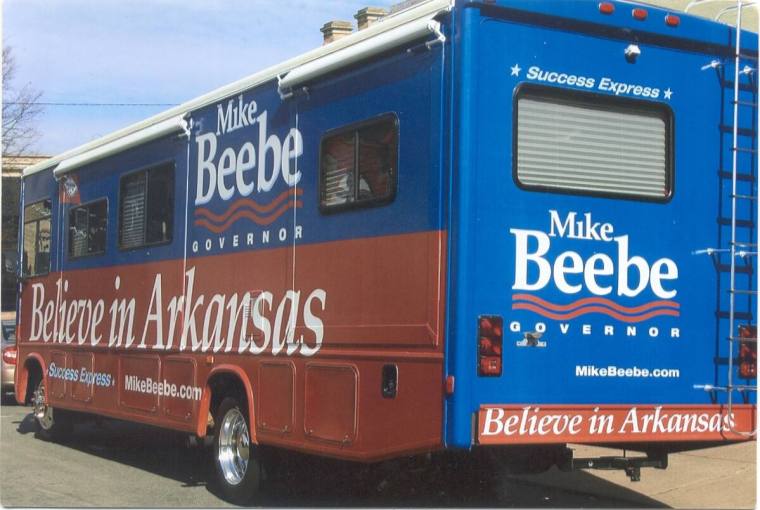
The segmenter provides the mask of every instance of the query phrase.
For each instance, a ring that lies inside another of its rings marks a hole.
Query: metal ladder
[[[716,385],[695,385],[696,388],[712,392],[726,392],[727,415],[732,415],[736,392],[747,402],[750,392],[757,392],[757,384],[735,382],[738,342],[757,344],[757,331],[755,327],[754,336],[742,335],[738,321],[756,322],[754,311],[757,305],[758,290],[755,284],[755,270],[753,265],[758,259],[758,244],[755,219],[758,205],[757,172],[757,131],[754,127],[740,127],[741,118],[749,117],[756,124],[758,103],[757,82],[757,57],[741,54],[741,28],[743,9],[756,3],[743,0],[738,0],[736,5],[722,10],[718,13],[719,17],[732,10],[736,10],[736,31],[733,58],[733,81],[726,80],[726,73],[720,61],[714,60],[701,69],[705,70],[712,68],[718,71],[722,89],[732,89],[732,121],[730,125],[720,125],[721,135],[731,134],[731,172],[720,169],[720,179],[730,179],[731,185],[729,199],[731,217],[724,217],[722,204],[718,221],[720,232],[719,238],[723,240],[723,228],[730,228],[729,246],[696,251],[713,256],[721,286],[722,273],[728,272],[728,311],[722,310],[723,297],[719,297],[718,320],[728,319],[728,334],[727,377],[725,387],[718,380]],[[750,211],[750,217],[739,218],[737,212],[740,207]],[[757,431],[748,432],[732,430],[732,432],[746,436],[755,436]],[[740,172],[740,159],[745,161],[749,171]],[[741,311],[737,309],[737,302],[740,298],[746,307]],[[706,2],[710,0],[695,0],[686,8]],[[721,255],[728,255],[730,259],[728,265],[722,262]],[[744,286],[738,284],[737,275],[746,281]],[[755,68],[745,63],[750,59],[754,60]]]

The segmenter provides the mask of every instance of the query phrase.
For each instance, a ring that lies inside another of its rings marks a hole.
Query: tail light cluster
[[[2,349],[2,357],[3,361],[11,365],[15,365],[17,361],[17,346],[10,346]]]
[[[612,2],[604,1],[598,4],[599,13],[606,15],[612,15],[615,11],[615,6]],[[648,13],[647,9],[641,8],[633,8],[631,11],[632,18],[639,21],[645,21],[648,17]],[[672,14],[668,14],[664,17],[666,26],[677,27],[680,23],[680,17]]]
[[[502,372],[502,350],[503,328],[503,319],[498,316],[480,316],[478,320],[478,376],[500,376]]]
[[[739,335],[740,339],[739,346],[739,375],[743,378],[752,379],[757,377],[757,327],[753,325],[743,325],[739,327]]]

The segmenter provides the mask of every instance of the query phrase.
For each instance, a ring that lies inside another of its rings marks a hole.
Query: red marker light
[[[17,361],[17,357],[18,355],[16,346],[12,346],[5,348],[2,352],[2,357],[5,362],[12,365],[16,365]]]
[[[614,4],[613,4],[609,2],[601,2],[599,5],[599,9],[600,13],[607,15],[613,14],[615,9]]]
[[[453,395],[455,388],[455,377],[452,375],[448,375],[445,380],[445,391],[447,395]]]
[[[633,18],[642,21],[646,19],[648,15],[648,14],[647,10],[640,8],[635,8],[632,10],[632,14]]]
[[[680,17],[672,14],[669,14],[665,16],[665,22],[667,26],[675,27],[679,26],[680,22]]]

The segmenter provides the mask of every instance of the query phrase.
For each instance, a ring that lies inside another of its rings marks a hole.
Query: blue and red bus
[[[29,168],[24,172],[16,398],[32,405],[43,434],[64,434],[78,412],[131,420],[214,438],[214,460],[225,497],[244,502],[261,484],[262,446],[368,463],[444,449],[529,453],[532,464],[574,466],[567,443],[602,444],[646,452],[647,456],[595,464],[626,469],[634,479],[642,466],[666,467],[668,452],[753,438],[756,426],[757,84],[757,35],[704,19],[623,1],[429,0],[400,9],[367,28]]]

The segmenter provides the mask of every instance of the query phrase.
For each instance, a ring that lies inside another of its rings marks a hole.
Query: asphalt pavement
[[[668,470],[643,469],[641,482],[631,482],[621,471],[560,472],[554,469],[540,475],[512,476],[496,471],[493,466],[471,464],[465,460],[435,459],[431,462],[387,463],[369,468],[304,456],[289,456],[271,478],[257,505],[271,507],[492,507],[543,508],[547,507],[622,508],[754,508],[756,499],[756,463],[755,442],[671,455]],[[5,404],[0,409],[0,503],[7,507],[230,507],[216,495],[211,481],[213,473],[208,449],[189,445],[185,435],[147,426],[113,420],[102,420],[79,425],[66,443],[50,443],[36,437],[29,408]],[[609,450],[576,446],[576,456],[611,455]]]

